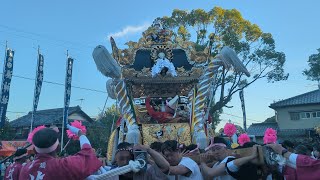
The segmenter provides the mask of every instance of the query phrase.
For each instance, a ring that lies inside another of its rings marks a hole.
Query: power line
[[[57,42],[63,42],[63,44],[55,44],[55,45],[64,47],[68,47],[70,49],[76,49],[80,51],[81,49],[85,49],[83,48],[75,48],[73,47],[71,48],[67,46],[65,46],[63,45],[67,43],[71,44],[84,47],[88,48],[92,48],[93,47],[77,43],[79,44],[70,41],[58,40],[53,39],[53,40]],[[3,25],[0,24],[0,27],[3,27],[7,29],[12,30],[16,32],[20,32],[33,35],[40,37],[44,35],[41,35],[36,33],[28,32],[7,26]],[[106,91],[97,90],[95,89],[87,88],[76,86],[71,86],[74,88],[79,89],[96,92],[103,93],[104,93],[105,95]],[[35,80],[34,78],[24,77],[26,76],[13,75],[13,77],[30,80]],[[35,41],[39,41],[39,40],[34,38],[17,34],[14,33],[16,36],[25,38],[30,39]],[[54,82],[50,81],[46,81],[44,80],[45,83],[57,85],[64,86],[64,84],[62,83]],[[46,39],[50,39],[49,40],[53,38],[51,38],[46,37]],[[0,29],[0,32],[4,32],[6,31],[1,31]],[[8,32],[11,33],[13,32]]]
[[[21,113],[25,113],[27,112],[23,112],[11,111],[6,111],[10,113],[15,113],[19,114]]]
[[[243,125],[238,122],[234,121],[231,122],[240,126],[241,126]],[[222,121],[229,122],[229,120],[223,119],[219,119]]]
[[[51,46],[60,47],[71,50],[75,53],[73,53],[76,57],[78,53],[79,54],[83,54],[83,52],[89,49],[94,49],[94,46],[86,46],[70,42],[69,41],[69,45],[66,44],[66,42],[59,42],[59,40],[52,41],[48,38],[46,39],[45,40],[47,45]],[[18,34],[14,32],[6,31],[4,31],[0,29],[0,32],[8,33],[9,34],[19,37],[31,40],[32,41],[39,44],[39,42],[42,40],[33,37],[27,36],[29,35],[24,35]]]
[[[220,113],[223,114],[235,117],[242,118],[243,118],[243,117],[231,114],[227,113]],[[248,120],[261,123],[263,121],[260,121],[252,119],[247,118],[247,120]]]
[[[50,37],[40,34],[32,32],[30,32],[20,29],[15,28],[0,24],[0,27],[9,30],[9,33],[13,34],[17,36],[33,40],[38,41],[39,41],[39,39],[33,38],[29,36],[24,36],[20,34],[16,34],[19,33],[21,33],[30,35],[35,36],[41,38],[43,38],[50,41],[55,41],[57,43],[63,43],[58,45],[59,46],[64,46],[66,44],[74,45],[79,47],[92,48],[91,46],[87,45],[87,43],[85,43],[75,42],[58,39],[51,37]],[[0,32],[7,32],[8,34],[8,31],[3,30]],[[77,47],[76,49],[78,49]]]
[[[50,45],[58,47],[62,47],[64,48],[71,49],[76,52],[81,52],[79,53],[83,52],[84,49],[88,49],[86,48],[81,48],[78,46],[79,47],[69,46],[64,45],[64,43],[62,44],[57,43],[59,42],[48,42],[47,40],[47,44]],[[24,38],[35,41],[39,42],[41,40],[30,37],[25,36],[16,34],[9,32],[9,34],[13,34],[15,36]],[[0,30],[0,32],[6,32],[1,30]],[[6,33],[8,33],[7,31]]]
[[[81,87],[77,86],[70,86],[77,89],[80,89],[94,92],[103,93],[104,93],[105,95],[106,91],[99,90],[88,88]],[[65,84],[51,81],[48,81],[44,80],[43,82],[50,84],[58,85],[61,86],[65,86]],[[11,75],[14,77],[28,80],[33,80],[33,81],[36,79],[32,78],[31,78],[23,76],[15,75]],[[4,74],[2,73],[0,73],[0,74]]]

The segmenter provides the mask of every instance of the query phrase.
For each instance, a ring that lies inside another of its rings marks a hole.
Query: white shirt
[[[218,176],[213,178],[213,180],[235,180],[232,176],[228,175],[224,175],[222,176]],[[230,158],[236,158],[232,156],[228,156],[225,158],[220,162],[215,163],[213,166],[213,167],[217,166],[222,163],[226,163],[229,157]]]
[[[287,165],[295,169],[296,169],[296,163],[298,155],[299,154],[291,153],[287,162]]]
[[[192,172],[189,177],[184,176],[180,175],[178,175],[178,179],[181,180],[201,180],[203,179],[202,175],[200,171],[200,169],[197,163],[190,158],[186,157],[182,157],[182,158],[179,164],[177,164],[183,166],[187,168]],[[175,176],[171,175],[167,177],[171,180],[174,180],[175,178]]]

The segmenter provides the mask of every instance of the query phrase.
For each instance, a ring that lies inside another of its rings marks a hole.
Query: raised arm
[[[169,174],[172,175],[180,175],[185,176],[187,177],[191,175],[192,171],[186,167],[182,165],[179,165],[175,166],[170,166],[169,170]]]
[[[225,167],[225,163],[222,163],[218,165],[213,167],[213,168],[208,167],[206,163],[205,162],[201,162],[200,167],[201,169],[201,173],[202,172],[204,176],[209,176],[207,177],[211,179],[216,176],[226,175]]]
[[[283,147],[282,146],[281,144],[268,144],[267,146],[271,148],[277,153],[281,155],[287,159],[290,164],[294,166],[295,169],[296,167],[296,163],[298,155],[294,153],[292,153],[288,151]]]
[[[79,129],[73,126],[70,126],[68,123],[67,127],[71,132],[77,135],[78,135],[80,143],[80,148],[83,149],[85,147],[91,147],[90,141],[88,139],[84,133]],[[87,144],[86,145],[86,146],[83,145]]]
[[[258,157],[257,148],[257,146],[254,146],[252,149],[252,154],[249,156],[244,157],[236,159],[232,161],[235,166],[239,167],[253,160]]]
[[[148,147],[147,151],[153,159],[156,164],[161,170],[163,172],[165,172],[169,170],[170,165],[167,161],[161,154],[154,150],[149,147]]]
[[[146,151],[151,156],[153,160],[160,169],[162,172],[166,172],[168,171],[170,166],[166,159],[159,153],[156,151],[152,149],[148,146],[144,145],[138,145],[134,146],[134,149],[138,149]]]
[[[83,132],[79,129],[75,127],[68,125],[69,130],[73,133],[78,135],[79,136],[80,146],[81,150],[77,153],[74,155],[59,159],[59,163],[62,168],[63,166],[64,173],[67,173],[79,179],[83,179],[87,177],[97,171],[102,164],[101,162],[96,156],[91,146],[90,142]]]

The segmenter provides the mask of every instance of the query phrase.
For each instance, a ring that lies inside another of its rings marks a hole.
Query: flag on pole
[[[65,130],[63,130],[67,127],[68,119],[68,110],[70,102],[71,92],[72,73],[73,61],[73,59],[68,56],[67,58],[66,69],[65,87],[64,105],[63,116],[62,128],[61,145],[61,152],[63,151],[64,143],[64,136]]]
[[[68,122],[68,110],[70,102],[71,92],[72,73],[73,61],[73,59],[69,57],[68,56],[67,63],[66,71],[65,88],[64,106],[63,124],[65,128]]]
[[[3,127],[5,124],[7,108],[9,100],[10,85],[11,83],[13,68],[13,63],[14,51],[10,49],[6,49],[6,55],[5,59],[4,66],[2,81],[1,87],[0,104],[0,116],[1,120],[0,123],[0,127]]]
[[[243,123],[244,131],[247,131],[246,120],[246,116],[245,105],[244,98],[243,89],[239,91],[239,96],[241,101],[241,105],[243,113]]]
[[[34,91],[33,108],[32,113],[31,126],[30,131],[32,131],[35,117],[35,115],[38,105],[40,95],[43,81],[43,72],[44,58],[42,54],[38,53],[37,70],[36,70],[35,87]]]

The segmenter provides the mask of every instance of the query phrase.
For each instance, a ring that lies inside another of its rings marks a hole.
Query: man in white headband
[[[15,152],[13,160],[15,161],[14,163],[7,167],[4,178],[4,180],[18,180],[21,169],[23,165],[26,161],[27,151],[26,149],[17,149],[17,151]]]
[[[162,169],[163,173],[168,174],[167,178],[171,180],[177,178],[180,180],[195,180],[193,179],[201,180],[203,179],[199,167],[195,161],[188,157],[182,157],[182,154],[178,142],[174,140],[167,140],[162,144],[161,149],[163,155],[170,165],[171,166],[167,169]]]
[[[232,175],[236,175],[235,173],[239,172],[240,167],[257,158],[257,149],[255,148],[252,149],[252,154],[249,156],[236,159],[235,158],[234,156],[229,156],[229,152],[227,148],[226,141],[222,138],[218,137],[214,137],[211,141],[210,145],[205,149],[209,154],[213,154],[215,158],[218,162],[214,164],[212,168],[208,167],[205,162],[201,162],[201,166],[200,166],[204,177],[207,177],[207,179],[222,180],[235,180]]]
[[[234,159],[236,157],[230,156],[227,148],[226,142],[223,138],[217,137],[215,137],[211,139],[211,142],[209,146],[205,149],[207,153],[214,155],[215,159],[219,161],[213,165],[212,169],[214,169],[219,165],[227,162],[229,158],[233,158]],[[212,179],[223,180],[233,180],[235,179],[231,177],[233,176],[227,175],[225,172],[224,175],[219,176]],[[201,167],[205,173],[206,172],[209,173],[208,175],[210,176],[210,168],[205,165],[207,164],[203,163],[202,162]]]
[[[81,150],[77,154],[63,158],[56,158],[56,154],[59,148],[58,147],[59,143],[57,131],[50,128],[44,128],[36,132],[35,133],[32,139],[33,144],[35,148],[36,154],[34,161],[29,163],[22,168],[19,179],[28,180],[43,180],[73,180],[84,179],[99,169],[102,164],[96,156],[91,145],[89,141],[82,131],[72,126],[68,125],[69,130],[75,134],[79,136]]]

